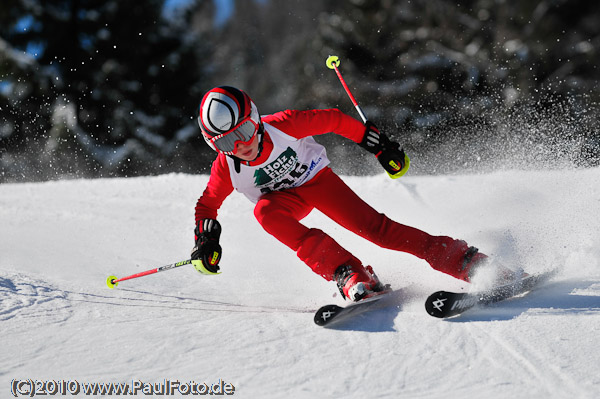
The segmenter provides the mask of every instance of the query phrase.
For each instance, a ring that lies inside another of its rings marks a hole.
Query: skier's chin
[[[255,159],[257,155],[257,153],[254,149],[250,148],[250,149],[244,151],[240,151],[235,155],[239,158],[245,161],[251,161]]]
[[[258,145],[255,139],[250,145],[246,145],[238,147],[235,156],[240,159],[244,161],[253,161],[258,155]]]

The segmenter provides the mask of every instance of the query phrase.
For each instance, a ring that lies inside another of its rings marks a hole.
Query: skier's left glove
[[[220,270],[219,263],[221,258],[222,250],[219,241],[221,233],[221,225],[216,219],[203,219],[198,222],[195,229],[196,243],[191,253],[192,265],[201,273],[211,275],[220,274]]]
[[[367,121],[365,132],[363,139],[359,145],[363,148],[375,155],[379,162],[391,178],[395,179],[404,175],[407,171],[410,165],[410,160],[398,143],[392,141],[375,126],[371,121]]]

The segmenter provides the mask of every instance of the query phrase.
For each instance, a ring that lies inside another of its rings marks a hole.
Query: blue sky
[[[216,4],[215,25],[219,26],[224,23],[231,15],[233,11],[234,7],[234,0],[211,0]],[[192,0],[166,0],[164,6],[166,14],[171,11],[180,7],[188,5]]]

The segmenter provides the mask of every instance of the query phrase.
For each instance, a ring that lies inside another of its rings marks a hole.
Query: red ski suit
[[[461,279],[468,279],[462,263],[467,246],[465,242],[444,236],[432,236],[421,230],[398,223],[373,209],[348,187],[329,167],[325,166],[313,176],[297,186],[276,191],[267,190],[256,199],[255,216],[265,230],[297,253],[298,257],[316,273],[331,281],[336,268],[345,264],[360,264],[359,260],[323,231],[303,225],[300,221],[315,208],[343,227],[384,248],[410,253],[426,261],[435,269]],[[293,111],[289,110],[262,117],[262,122],[275,128],[296,140],[331,132],[341,135],[357,143],[362,141],[366,129],[362,123],[336,109],[327,110]],[[195,208],[196,223],[205,218],[216,219],[218,210],[227,196],[233,192],[234,182],[240,180],[232,168],[232,160],[220,153],[212,165],[209,181]],[[279,147],[274,146],[275,137],[270,137],[269,129],[265,129],[262,152],[257,159],[248,163],[242,162],[240,168],[265,165]],[[255,171],[255,182],[259,179]]]

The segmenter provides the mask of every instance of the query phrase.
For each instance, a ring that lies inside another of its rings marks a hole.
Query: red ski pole
[[[352,94],[350,90],[342,76],[338,68],[340,61],[338,56],[331,55],[327,58],[326,62],[327,68],[334,69],[341,83],[356,109],[363,121],[363,123],[367,123],[367,118],[356,100]]]
[[[400,150],[400,154],[404,159],[404,163],[400,164],[395,159],[386,159],[383,161],[377,156],[380,162],[390,177],[394,179],[401,177],[406,173],[410,165],[410,160],[403,150]],[[335,71],[341,83],[356,109],[362,119],[363,123],[367,124],[367,118],[344,80],[338,68],[340,62],[339,57],[331,55],[327,58],[326,63],[327,67]],[[390,166],[394,172],[390,173],[389,168]]]
[[[117,278],[116,276],[109,276],[106,281],[108,287],[112,289],[118,286],[118,282],[136,278],[172,269],[178,267],[190,264],[193,260],[189,259],[182,261],[166,265],[156,268],[121,278]]]

